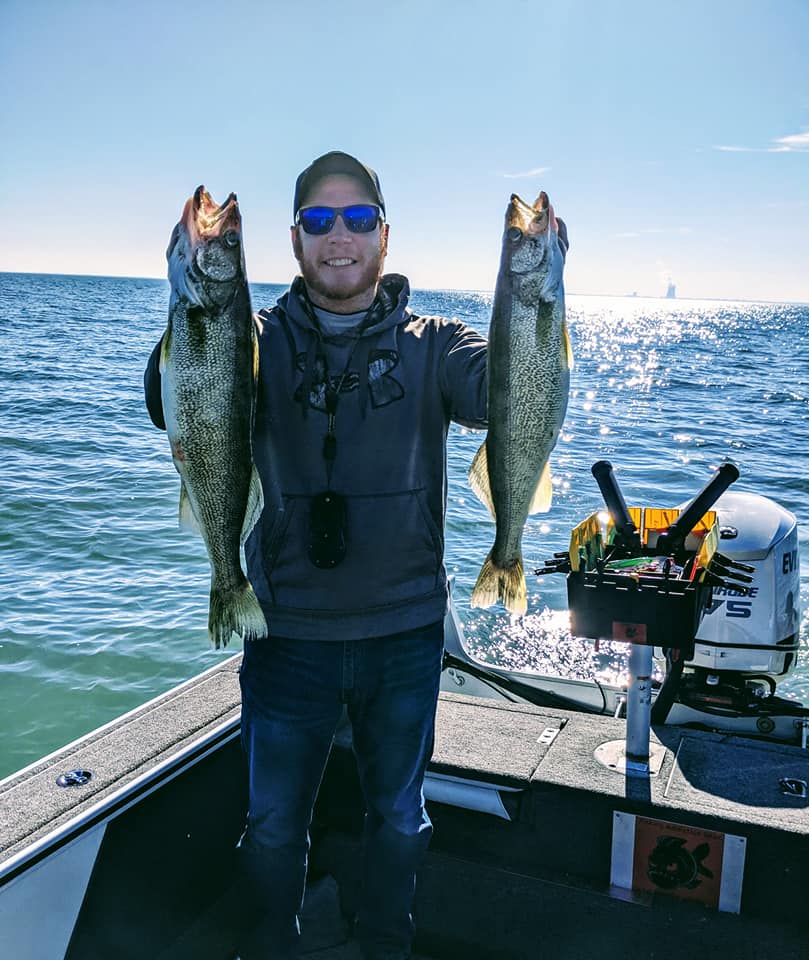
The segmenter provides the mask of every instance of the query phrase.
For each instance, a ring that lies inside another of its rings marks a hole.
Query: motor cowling
[[[800,580],[797,521],[794,515],[770,499],[753,493],[725,492],[714,505],[720,530],[720,552],[729,559],[747,564],[754,568],[752,582],[744,589],[714,587],[712,598],[697,631],[694,656],[688,665],[716,674],[730,672],[783,678],[794,669],[799,641],[800,607]]]

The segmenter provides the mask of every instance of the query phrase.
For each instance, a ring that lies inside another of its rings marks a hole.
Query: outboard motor
[[[772,730],[768,714],[792,713],[797,704],[773,696],[777,680],[785,678],[795,667],[799,642],[800,608],[800,578],[796,516],[769,499],[753,493],[724,492],[715,505],[720,533],[721,555],[752,567],[751,582],[744,586],[715,586],[696,634],[694,652],[677,692],[679,701],[708,713],[757,715],[762,734]]]
[[[718,515],[721,553],[732,560],[741,561],[755,568],[750,585],[741,589],[714,587],[712,601],[707,608],[696,635],[695,655],[691,663],[710,672],[735,671],[748,674],[784,677],[793,669],[797,653],[800,617],[799,604],[800,582],[799,573],[797,523],[795,516],[765,497],[750,493],[727,492],[721,497],[714,508]]]

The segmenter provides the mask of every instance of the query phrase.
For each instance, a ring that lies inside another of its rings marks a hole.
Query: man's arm
[[[165,430],[166,426],[163,410],[161,386],[161,376],[159,367],[162,342],[162,337],[151,353],[144,375],[144,386],[146,406],[152,421],[156,427]]]
[[[441,374],[441,388],[445,398],[450,419],[468,427],[479,429],[487,427],[487,368],[486,364],[487,342],[478,332],[459,321],[455,320],[446,322],[454,327],[442,359]]]

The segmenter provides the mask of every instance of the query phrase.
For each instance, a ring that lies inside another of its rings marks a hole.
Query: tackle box
[[[657,646],[684,651],[686,659],[693,655],[694,636],[711,595],[711,587],[707,581],[707,568],[718,544],[719,536],[715,511],[708,511],[690,532],[676,558],[657,555],[655,549],[658,537],[667,531],[678,515],[678,510],[634,507],[628,511],[639,533],[641,550],[629,552],[616,542],[616,531],[610,519],[603,528],[601,514],[593,513],[572,531],[569,550],[570,571],[567,576],[567,589],[572,633],[576,636]]]

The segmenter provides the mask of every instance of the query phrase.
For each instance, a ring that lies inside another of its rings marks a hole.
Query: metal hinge
[[[560,731],[559,728],[553,728],[547,727],[537,740],[537,743],[543,745],[551,745]]]

